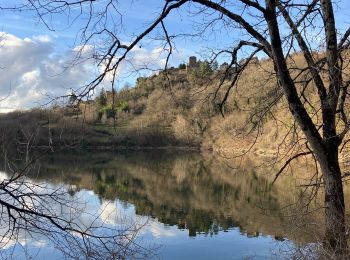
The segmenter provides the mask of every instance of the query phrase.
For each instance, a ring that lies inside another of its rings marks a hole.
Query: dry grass
[[[218,82],[215,72],[210,82],[203,82],[199,85],[190,84],[188,75],[183,71],[171,71],[168,78],[162,73],[146,78],[140,78],[135,87],[118,91],[114,97],[108,92],[108,102],[112,103],[113,98],[116,105],[122,102],[128,102],[129,111],[117,111],[116,120],[104,119],[96,125],[96,105],[92,103],[80,105],[80,115],[70,115],[63,109],[57,109],[53,111],[41,111],[41,118],[33,111],[4,115],[1,121],[13,123],[17,120],[13,129],[17,129],[24,126],[32,128],[46,120],[52,125],[60,121],[56,127],[66,129],[70,127],[77,128],[76,124],[84,124],[91,134],[88,138],[95,139],[94,132],[106,131],[106,135],[100,140],[110,142],[104,145],[123,143],[137,145],[152,145],[152,142],[163,145],[181,145],[200,146],[204,149],[214,150],[232,154],[249,150],[256,153],[270,155],[279,150],[279,152],[288,151],[302,136],[295,125],[287,104],[283,97],[271,108],[265,106],[281,93],[276,86],[276,80],[273,74],[273,68],[271,60],[263,60],[256,64],[250,64],[240,77],[238,83],[234,86],[224,107],[225,117],[221,116],[218,106],[228,86],[227,81],[217,93],[217,98],[213,100],[213,93],[217,90]],[[312,113],[319,108],[315,89],[312,85],[304,92],[308,96],[311,105],[306,104],[306,109]],[[306,66],[304,59],[300,54],[294,54],[288,59],[289,67],[302,68]],[[320,124],[320,111],[313,113],[313,119],[315,123]],[[291,69],[291,74],[295,76],[298,70]],[[158,142],[156,134],[162,137],[163,141]],[[70,134],[68,139],[77,137]],[[291,132],[297,133],[293,135],[287,135]],[[350,73],[348,66],[345,70]],[[99,129],[103,127],[108,130]]]

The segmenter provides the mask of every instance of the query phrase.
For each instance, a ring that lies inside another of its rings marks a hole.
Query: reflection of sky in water
[[[99,214],[101,220],[110,225],[117,225],[121,223],[130,223],[136,221],[141,224],[148,221],[147,225],[143,228],[140,234],[141,241],[146,245],[160,246],[158,257],[162,259],[239,259],[247,257],[252,257],[256,259],[266,258],[271,255],[271,251],[277,248],[282,243],[269,236],[260,236],[250,238],[240,232],[238,228],[231,229],[227,232],[220,231],[217,235],[212,236],[203,234],[199,234],[195,237],[190,237],[187,230],[182,230],[174,226],[165,225],[159,222],[155,219],[148,219],[148,217],[136,215],[134,206],[119,200],[113,201],[101,200],[92,191],[82,190],[73,195],[75,199],[84,200],[86,213],[90,213],[93,215]],[[52,243],[48,242],[44,237],[36,236],[32,238],[22,232],[19,235],[18,244],[14,241],[2,250],[2,256],[14,259],[62,259],[61,253],[53,247]],[[78,220],[84,223],[89,221],[88,214],[82,214]]]

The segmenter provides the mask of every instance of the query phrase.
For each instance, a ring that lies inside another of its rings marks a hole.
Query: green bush
[[[117,111],[120,112],[128,112],[129,110],[129,106],[128,102],[124,100],[124,101],[119,102],[117,106]]]
[[[115,118],[116,116],[116,109],[112,106],[114,105],[110,104],[106,106],[105,109],[106,116],[108,119],[111,118]]]

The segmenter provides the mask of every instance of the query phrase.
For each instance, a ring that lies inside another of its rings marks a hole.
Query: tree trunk
[[[326,224],[325,243],[331,254],[337,258],[345,258],[347,251],[347,244],[345,228],[345,209],[344,198],[341,175],[338,158],[338,149],[340,141],[337,137],[336,130],[335,117],[336,113],[334,108],[325,101],[321,104],[323,116],[323,126],[324,134],[322,138],[317,128],[302,102],[299,96],[295,83],[290,74],[284,54],[276,12],[276,0],[265,0],[266,4],[266,11],[264,15],[268,26],[271,45],[271,54],[279,82],[282,87],[288,102],[291,113],[306,137],[321,167],[324,179],[325,187],[325,220]],[[324,11],[331,22],[327,26],[327,61],[332,70],[329,75],[333,75],[333,67],[337,69],[335,57],[337,60],[336,40],[333,33],[335,29],[333,24],[334,20],[331,1],[327,0],[322,1]],[[334,74],[332,83],[329,88],[338,88],[339,82],[334,79],[339,74]]]
[[[322,169],[325,186],[325,223],[326,227],[324,244],[331,254],[341,259],[347,257],[348,250],[345,226],[345,211],[344,196],[341,175],[338,158],[338,149],[335,144],[331,149],[327,149],[326,160],[320,162],[321,169]]]

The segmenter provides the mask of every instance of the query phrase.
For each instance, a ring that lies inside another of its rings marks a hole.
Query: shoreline
[[[204,150],[200,148],[202,147],[194,146],[170,146],[172,145],[166,146],[119,146],[102,145],[98,146],[56,146],[58,147],[52,146],[34,146],[30,147],[33,149],[42,150],[75,150],[89,150],[91,151],[96,150],[100,151],[101,150],[115,151],[122,150],[172,150],[193,151],[197,151],[199,152]],[[205,150],[208,151],[213,151],[211,150]]]

